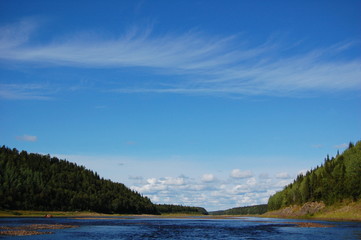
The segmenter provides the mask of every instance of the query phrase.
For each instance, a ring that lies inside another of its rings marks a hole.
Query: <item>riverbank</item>
[[[123,217],[141,217],[174,218],[183,218],[194,217],[214,219],[241,217],[250,217],[273,218],[305,219],[318,220],[343,221],[361,221],[361,200],[356,202],[344,202],[332,205],[333,206],[327,206],[321,202],[317,203],[307,203],[301,206],[296,206],[296,205],[288,207],[275,211],[271,211],[261,215],[207,215],[187,214],[181,213],[177,214],[147,215],[121,214],[109,214],[86,211],[42,211],[10,210],[0,210],[0,217],[44,217],[47,215],[53,217],[77,217],[82,218]]]
[[[75,228],[79,227],[75,225],[53,224],[30,224],[32,225],[14,226],[16,227],[10,226],[0,226],[0,235],[11,236],[27,236],[34,235],[51,234],[55,232],[49,231],[42,231],[45,230],[66,229],[69,228]]]
[[[102,213],[87,211],[48,211],[14,210],[0,210],[0,217],[50,217],[48,216],[55,217],[76,217],[83,218],[90,217],[88,218],[117,217],[129,217],[133,216],[140,217],[140,216],[145,217],[169,218],[195,217],[196,216],[203,217],[208,215],[204,215],[189,213],[191,214],[179,213],[170,213],[158,215],[142,214],[136,215],[138,214],[110,214]]]
[[[86,211],[42,211],[22,210],[0,210],[0,217],[44,217],[48,215],[48,216],[55,217],[92,217],[113,216],[123,216],[125,215],[117,214],[107,214],[94,212]]]
[[[267,212],[260,217],[264,217],[282,218],[303,219],[325,220],[336,221],[361,221],[361,202],[360,200],[356,202],[347,201],[328,206],[321,202],[314,202],[306,203],[301,206],[295,205],[284,208],[279,210]]]

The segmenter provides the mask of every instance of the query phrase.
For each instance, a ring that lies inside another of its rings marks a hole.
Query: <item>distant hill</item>
[[[293,183],[285,187],[282,191],[278,192],[269,198],[268,205],[268,210],[272,211],[287,207],[294,205],[303,205],[308,202],[324,202],[328,206],[339,203],[343,201],[357,201],[361,199],[361,141],[355,145],[350,142],[348,149],[334,157],[330,159],[328,155],[321,166],[309,171],[304,175],[299,175]]]
[[[250,215],[263,214],[267,212],[267,204],[261,204],[263,205],[258,205],[242,207],[239,207],[226,210],[214,211],[208,213],[211,215]]]
[[[160,204],[156,204],[156,207],[158,211],[162,214],[183,214],[202,215],[208,215],[208,214],[207,210],[201,207],[193,207],[178,205]]]
[[[64,211],[93,211],[105,213],[125,213],[138,214],[142,213],[155,214],[159,213],[156,207],[147,197],[142,196],[138,193],[129,189],[125,185],[100,178],[97,173],[70,162],[46,155],[35,154],[24,151],[20,152],[16,149],[10,149],[4,146],[0,148],[0,209],[35,210],[40,210],[53,211],[57,210]]]
[[[100,177],[97,173],[71,162],[46,155],[31,153],[24,151],[19,152],[16,148],[12,149],[2,146],[0,149],[0,210],[28,210],[51,211],[92,211],[101,213],[134,214],[167,214],[171,213],[194,214],[208,214],[204,208],[165,204],[154,204],[147,198],[128,188],[123,184],[110,181]]]

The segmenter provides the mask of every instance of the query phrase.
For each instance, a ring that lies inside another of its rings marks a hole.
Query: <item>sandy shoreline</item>
[[[60,229],[75,228],[79,226],[74,225],[54,224],[30,224],[32,225],[14,226],[16,227],[4,226],[0,226],[0,235],[15,236],[20,236],[37,235],[48,234],[52,234],[53,232],[44,231],[40,231],[38,230],[43,230]]]

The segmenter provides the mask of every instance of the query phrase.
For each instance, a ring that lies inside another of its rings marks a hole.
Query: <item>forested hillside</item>
[[[158,211],[162,214],[171,214],[175,213],[190,214],[204,215],[208,215],[208,213],[204,208],[200,207],[194,207],[178,205],[161,204],[157,204],[156,206]]]
[[[70,162],[46,155],[35,154],[8,148],[4,146],[0,150],[0,209],[35,210],[57,210],[66,211],[87,210],[105,213],[131,213],[135,214],[144,213],[154,214],[158,213],[156,206],[147,198],[142,196],[138,193],[131,190],[122,184],[113,182],[99,177],[96,173]]]
[[[322,165],[308,172],[304,175],[299,175],[293,183],[285,187],[283,191],[277,192],[275,195],[271,196],[268,202],[268,211],[276,210],[291,205],[300,205],[307,202],[322,201],[327,205],[331,205],[344,200],[350,200],[355,201],[361,199],[361,141],[355,145],[351,143],[349,144],[349,148],[343,152],[343,153],[331,158],[327,157]]]
[[[211,215],[247,215],[262,214],[267,212],[267,204],[262,204],[260,205],[249,206],[243,207],[239,207],[226,210],[217,211],[211,212],[208,213]]]

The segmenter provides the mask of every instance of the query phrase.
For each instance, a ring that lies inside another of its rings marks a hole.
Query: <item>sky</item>
[[[102,177],[122,183],[148,197],[155,203],[176,204],[205,207],[208,211],[267,203],[269,196],[280,190],[297,176],[323,163],[324,158],[345,150],[349,142],[359,142],[361,133],[361,13],[361,1],[337,0],[329,1],[245,1],[232,0],[222,1],[203,0],[189,1],[111,1],[89,1],[1,0],[0,6],[0,144],[11,148],[56,156],[78,164],[95,171]]]

